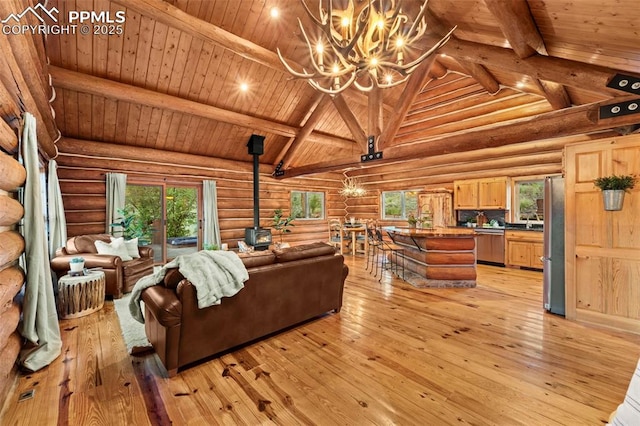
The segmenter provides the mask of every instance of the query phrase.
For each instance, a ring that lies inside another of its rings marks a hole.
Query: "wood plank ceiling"
[[[369,133],[367,95],[351,90],[336,98],[321,95],[305,82],[291,78],[275,56],[276,47],[295,63],[305,64],[306,53],[295,18],[300,16],[309,25],[299,2],[278,0],[240,1],[172,0],[52,0],[46,5],[57,7],[63,25],[69,10],[124,11],[126,16],[122,35],[65,34],[48,36],[45,44],[57,97],[53,103],[56,123],[64,138],[151,148],[249,162],[245,144],[252,133],[265,135],[265,153],[259,162],[275,166],[282,160],[287,176],[326,171],[379,166],[389,162],[573,134],[584,134],[617,127],[633,131],[640,117],[628,116],[599,121],[596,106],[630,98],[630,94],[604,86],[617,71],[633,75],[640,70],[639,11],[635,0],[604,2],[600,0],[562,1],[429,0],[430,28],[435,36],[457,25],[454,35],[422,77],[417,71],[407,84],[384,91],[383,128],[378,148],[384,150],[385,159],[362,165],[358,159],[365,150],[365,136]],[[280,8],[280,19],[270,18],[272,7]],[[238,89],[243,81],[250,87],[246,93]],[[408,1],[405,7],[414,8],[421,2]]]

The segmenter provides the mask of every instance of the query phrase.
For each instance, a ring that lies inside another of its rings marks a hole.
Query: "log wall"
[[[230,247],[237,247],[237,241],[244,239],[244,229],[253,226],[253,195],[252,168],[249,154],[247,162],[230,161],[149,149],[128,147],[85,141],[62,139],[59,144],[61,152],[57,159],[59,177],[67,221],[68,236],[104,232],[106,218],[105,177],[108,172],[127,173],[129,183],[138,181],[174,184],[200,184],[204,180],[215,180],[217,184],[219,218],[222,242],[228,243]],[[342,174],[326,174],[282,180],[271,178],[272,165],[260,166],[260,217],[262,226],[268,226],[275,209],[282,208],[287,215],[290,209],[290,190],[325,192],[325,220],[296,220],[292,232],[284,236],[283,241],[295,244],[328,239],[327,217],[345,217],[347,207],[344,199],[337,192],[341,185]]]
[[[352,171],[347,175],[358,178],[368,192],[368,196],[357,200],[353,199],[347,200],[347,216],[363,217],[380,220],[382,216],[380,195],[382,191],[405,190],[416,190],[420,191],[439,188],[453,189],[453,180],[485,178],[504,176],[512,177],[559,174],[563,172],[563,150],[567,144],[609,137],[616,134],[610,132],[604,132],[597,135],[583,135],[516,144],[495,148],[488,148],[458,153],[423,158]],[[407,226],[405,221],[379,221],[383,225]]]
[[[24,183],[26,176],[26,171],[13,157],[5,153],[0,152],[0,401],[5,400],[15,380],[17,373],[16,363],[22,343],[22,339],[17,330],[21,312],[21,305],[14,301],[15,296],[19,293],[24,283],[24,273],[16,262],[24,250],[24,241],[22,237],[16,230],[16,225],[22,217],[24,212],[23,206],[16,199],[16,189]]]

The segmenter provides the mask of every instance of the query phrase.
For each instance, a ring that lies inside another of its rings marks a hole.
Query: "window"
[[[514,189],[515,195],[514,206],[515,222],[521,222],[526,221],[543,222],[543,206],[544,184],[544,180],[540,179],[534,180],[523,180],[515,181]]]
[[[324,192],[313,192],[291,191],[291,214],[293,218],[300,219],[324,219]]]
[[[418,211],[418,202],[417,191],[390,191],[382,193],[383,219],[406,219],[410,214],[417,215]]]

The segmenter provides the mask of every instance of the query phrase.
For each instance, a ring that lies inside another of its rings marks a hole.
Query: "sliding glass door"
[[[194,187],[181,187],[167,186],[165,199],[166,233],[166,245],[167,259],[172,259],[179,255],[191,253],[198,251],[199,244],[198,213],[198,190]]]
[[[128,236],[138,236],[140,245],[151,245],[154,250],[154,261],[159,264],[163,264],[179,255],[198,251],[200,246],[200,224],[201,200],[199,187],[193,186],[181,186],[165,184],[149,184],[132,182],[127,184],[125,204],[125,212],[131,219]]]

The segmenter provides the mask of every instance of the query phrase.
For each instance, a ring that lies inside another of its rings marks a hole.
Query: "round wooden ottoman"
[[[101,271],[90,271],[85,275],[75,276],[65,275],[58,280],[58,314],[61,319],[68,319],[81,317],[90,314],[99,310],[103,307],[105,296],[105,274]]]

